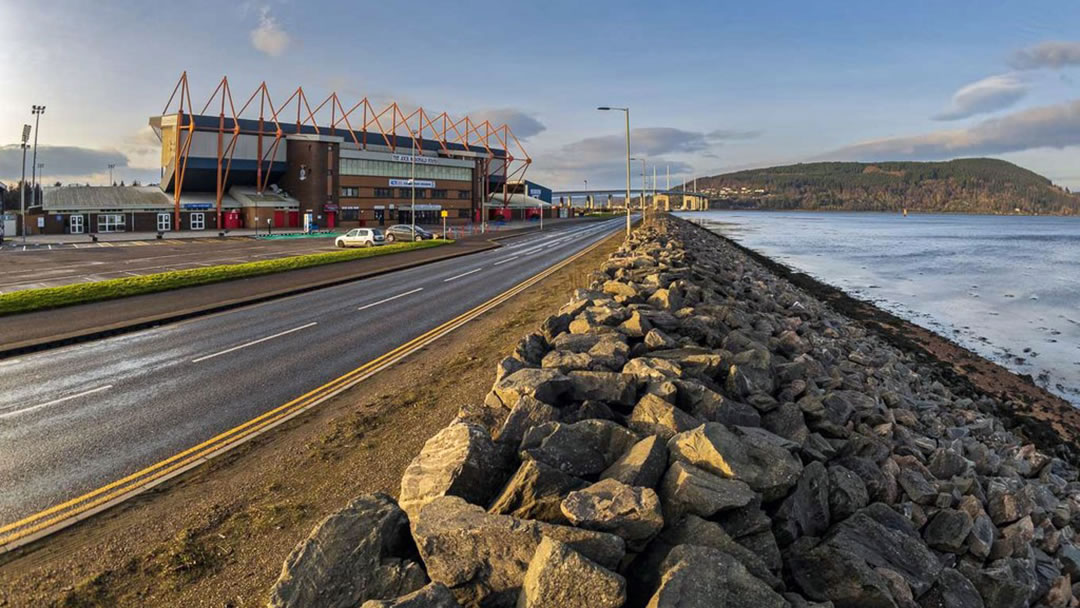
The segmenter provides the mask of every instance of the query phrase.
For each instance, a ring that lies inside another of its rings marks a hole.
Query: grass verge
[[[172,271],[147,275],[44,288],[22,290],[0,295],[0,316],[152,293],[194,286],[367,258],[444,245],[453,241],[435,239],[411,243],[405,243],[304,255],[230,265],[223,265]]]

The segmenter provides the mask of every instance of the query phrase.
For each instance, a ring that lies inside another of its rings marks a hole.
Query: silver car
[[[381,245],[385,244],[385,238],[382,230],[367,228],[355,228],[336,238],[335,243],[336,247],[369,247]]]

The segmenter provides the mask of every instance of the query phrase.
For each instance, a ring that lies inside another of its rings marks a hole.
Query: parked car
[[[393,242],[399,240],[404,241],[417,240],[415,241],[427,240],[435,238],[434,234],[418,226],[415,227],[415,234],[411,225],[400,224],[391,226],[386,229],[386,241]]]
[[[335,243],[336,247],[371,247],[385,244],[385,236],[381,230],[368,228],[355,228],[336,238]]]

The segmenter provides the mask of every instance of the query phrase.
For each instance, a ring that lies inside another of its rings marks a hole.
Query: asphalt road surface
[[[135,276],[184,269],[249,262],[335,250],[333,238],[317,238],[261,240],[245,237],[226,237],[222,239],[176,239],[140,241],[81,243],[61,249],[39,247],[27,250],[4,250],[0,267],[0,293],[36,288]]]
[[[502,248],[140,332],[0,361],[0,526],[95,489],[162,460],[289,401],[471,309],[626,226],[623,218],[594,223],[566,225],[504,241]]]

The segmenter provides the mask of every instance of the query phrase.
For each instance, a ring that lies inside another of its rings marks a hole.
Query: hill
[[[1043,176],[1003,160],[984,158],[972,158],[940,162],[820,162],[747,170],[699,179],[698,189],[719,200],[712,207],[866,211],[899,211],[907,207],[909,211],[1001,214],[1022,213],[1080,215],[1080,197],[1055,185]]]

